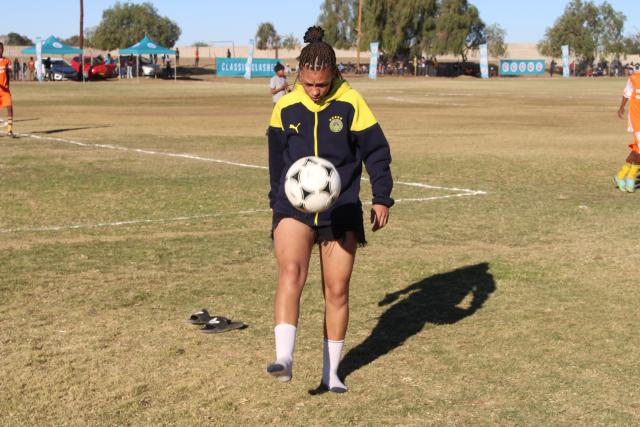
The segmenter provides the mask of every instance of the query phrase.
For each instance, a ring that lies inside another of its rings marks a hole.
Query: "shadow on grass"
[[[447,325],[454,324],[478,311],[496,289],[494,278],[490,272],[488,262],[461,268],[445,273],[432,276],[424,279],[396,292],[388,294],[377,305],[386,306],[392,304],[380,317],[377,324],[367,338],[347,353],[340,364],[339,375],[343,380],[352,373],[401,346],[411,337],[421,332],[426,324]],[[326,390],[319,388],[308,392],[313,395],[321,394]],[[470,296],[470,302],[462,307],[458,306]]]
[[[44,134],[46,135],[72,131],[81,130],[91,129],[104,128],[113,127],[110,125],[100,125],[98,126],[89,126],[81,127],[65,128],[53,129],[49,130],[37,131],[31,132],[34,134]]]

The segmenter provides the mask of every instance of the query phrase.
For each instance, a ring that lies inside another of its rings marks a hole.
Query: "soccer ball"
[[[305,213],[319,213],[325,211],[331,207],[337,200],[341,190],[341,180],[338,172],[332,163],[322,158],[310,156],[299,159],[290,167],[286,175],[284,189],[289,202],[296,208]]]

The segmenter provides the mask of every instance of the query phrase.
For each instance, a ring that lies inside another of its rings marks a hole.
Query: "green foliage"
[[[640,55],[640,32],[630,36],[624,39],[625,53],[631,55]]]
[[[282,41],[282,48],[286,49],[293,50],[297,49],[300,45],[300,41],[296,38],[294,34],[290,33],[290,34],[286,35]]]
[[[206,43],[207,42],[199,41],[192,44],[192,47],[205,47],[210,46]]]
[[[256,48],[260,50],[273,49],[277,49],[280,45],[280,38],[274,26],[271,22],[266,22],[259,24],[258,29],[256,33]]]
[[[438,54],[451,53],[461,57],[465,62],[469,51],[474,50],[486,40],[485,35],[485,24],[480,18],[478,9],[466,0],[443,0],[441,6],[436,23],[436,33],[434,51]]]
[[[168,47],[174,46],[181,33],[180,27],[173,21],[166,17],[160,16],[156,8],[149,2],[138,4],[116,2],[113,7],[105,10],[102,16],[102,20],[98,26],[90,32],[90,42],[92,46],[101,49],[109,50],[131,46],[147,35],[161,45]]]
[[[488,45],[488,52],[491,57],[499,58],[501,57],[503,58],[507,56],[507,46],[505,42],[506,30],[496,23],[494,23],[486,28],[485,35],[486,33],[486,41]]]
[[[318,20],[319,24],[325,31],[325,41],[336,48],[345,49],[352,47],[356,43],[357,28],[358,0],[325,0],[321,7],[321,14]]]
[[[363,7],[363,29],[360,46],[363,50],[367,49],[370,42],[379,41],[381,50],[391,57],[406,57],[416,55],[420,55],[424,52],[431,53],[433,46],[433,41],[438,9],[438,4],[436,0],[367,0]]]
[[[561,46],[566,44],[570,46],[572,52],[581,60],[594,61],[598,56],[619,55],[624,52],[625,46],[623,34],[626,17],[623,13],[617,11],[606,1],[598,7],[593,1],[573,0],[566,7],[564,13],[556,21],[553,26],[547,29],[544,38],[538,43],[538,50],[544,55],[555,57],[561,56]]]
[[[625,50],[623,33],[626,16],[621,12],[616,11],[606,0],[600,7],[600,32],[596,34],[599,36],[598,45],[600,49],[599,56],[605,56],[609,55],[620,56]]]
[[[65,39],[59,39],[64,43],[71,46],[79,46],[80,41],[79,39],[79,35],[75,35]],[[85,47],[88,47],[86,40],[85,42]]]
[[[31,39],[26,36],[21,35],[15,32],[11,32],[7,34],[7,45],[26,46],[34,44],[34,43]]]

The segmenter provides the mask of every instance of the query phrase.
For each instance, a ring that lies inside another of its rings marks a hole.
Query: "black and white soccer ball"
[[[286,175],[284,189],[289,202],[296,208],[305,213],[319,213],[328,210],[337,200],[340,194],[341,188],[341,180],[338,172],[332,163],[323,158],[310,156],[299,159],[290,167]]]

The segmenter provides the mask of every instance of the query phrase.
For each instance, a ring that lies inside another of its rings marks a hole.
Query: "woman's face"
[[[306,68],[302,68],[300,72],[300,81],[306,93],[315,103],[319,103],[329,92],[334,78],[334,71],[329,68],[324,68],[316,71]]]

